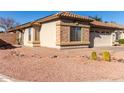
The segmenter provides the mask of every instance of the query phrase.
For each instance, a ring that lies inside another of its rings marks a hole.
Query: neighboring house
[[[5,28],[4,30],[1,26],[0,28],[0,32],[5,32]]]
[[[117,42],[119,39],[124,39],[124,25],[122,25],[115,23],[108,23],[106,24],[112,25],[116,27],[121,28],[115,31],[116,37]]]
[[[102,46],[111,46],[115,44],[113,43],[117,41],[117,36],[116,32],[119,31],[121,31],[121,27],[120,29],[117,25],[115,26],[114,24],[110,24],[102,22],[97,21],[93,21],[92,23],[91,21],[90,37],[90,43],[91,41],[90,46],[91,47],[97,46],[95,47]]]
[[[37,46],[41,46],[55,48],[66,48],[85,47],[89,47],[89,44],[91,47],[96,46],[112,46],[113,42],[115,42],[115,37],[113,37],[113,35],[115,30],[120,30],[120,28],[115,26],[111,25],[101,22],[96,21],[88,17],[81,16],[76,14],[73,14],[69,12],[59,12],[61,13],[54,14],[37,20],[21,25],[9,30],[11,32],[15,32],[13,31],[19,32],[19,40],[22,45],[27,46],[32,46],[30,47]]]

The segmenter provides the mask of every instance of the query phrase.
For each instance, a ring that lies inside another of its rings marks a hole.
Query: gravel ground
[[[33,81],[52,82],[52,81],[59,82],[69,82],[93,81],[124,81],[124,60],[123,62],[124,57],[122,56],[124,53],[123,51],[118,52],[113,50],[110,50],[113,59],[112,62],[105,62],[101,60],[97,61],[94,61],[90,60],[89,55],[90,55],[92,51],[97,51],[98,54],[101,55],[100,54],[104,49],[91,48],[73,49],[61,50],[46,48],[29,48],[23,47],[23,48],[3,49],[0,50],[0,74],[3,74],[15,79],[25,81]]]

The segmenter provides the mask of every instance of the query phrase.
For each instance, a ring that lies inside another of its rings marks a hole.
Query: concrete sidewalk
[[[5,75],[0,74],[0,82],[20,82],[20,81],[9,77]]]

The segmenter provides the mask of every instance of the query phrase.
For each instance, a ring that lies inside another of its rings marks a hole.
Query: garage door
[[[91,32],[90,35],[90,47],[94,47],[105,46],[112,46],[112,37],[111,33],[103,32],[99,33],[101,32]]]

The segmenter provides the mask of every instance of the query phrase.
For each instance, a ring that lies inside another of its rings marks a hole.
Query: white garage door
[[[107,33],[103,32],[99,33],[101,32],[91,32],[90,35],[90,47],[94,47],[105,46],[112,46],[112,37],[111,33]]]

